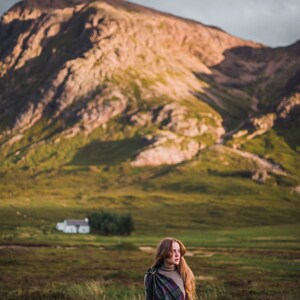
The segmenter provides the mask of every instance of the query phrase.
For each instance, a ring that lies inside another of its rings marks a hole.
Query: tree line
[[[89,223],[92,232],[105,235],[130,235],[134,229],[134,223],[131,214],[119,214],[102,211],[99,212],[94,212],[88,215]]]

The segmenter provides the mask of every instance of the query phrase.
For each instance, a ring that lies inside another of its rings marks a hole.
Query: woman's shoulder
[[[150,274],[154,274],[158,272],[158,268],[156,267],[151,267],[153,268],[149,268],[146,272],[145,275]]]
[[[144,284],[146,288],[146,290],[150,288],[153,284],[153,282],[155,279],[157,271],[157,268],[149,268],[146,272],[144,276]]]

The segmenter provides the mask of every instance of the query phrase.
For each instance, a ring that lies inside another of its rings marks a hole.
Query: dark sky
[[[273,47],[289,45],[300,39],[300,0],[132,0],[130,1],[151,7],[177,15],[197,20],[205,24],[218,26],[229,33],[242,38],[252,40]],[[11,5],[19,1],[15,0],[0,0],[0,12],[1,16]]]

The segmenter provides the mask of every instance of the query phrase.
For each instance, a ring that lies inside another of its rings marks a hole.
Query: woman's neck
[[[167,271],[172,271],[176,269],[176,268],[174,264],[170,264],[167,262],[165,260],[162,266],[163,269]]]

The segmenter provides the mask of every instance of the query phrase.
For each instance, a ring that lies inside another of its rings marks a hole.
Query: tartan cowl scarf
[[[146,300],[184,300],[184,296],[181,290],[175,282],[170,278],[164,275],[159,273],[157,268],[150,268],[146,273],[145,278]]]

